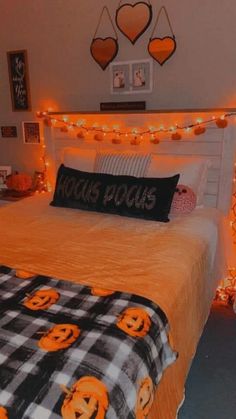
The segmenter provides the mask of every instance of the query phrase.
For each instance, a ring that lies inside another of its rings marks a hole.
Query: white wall
[[[12,112],[7,67],[6,51],[26,48],[28,52],[32,105],[34,111],[51,107],[55,110],[99,110],[99,103],[104,101],[125,100],[146,100],[147,109],[157,109],[235,107],[236,95],[236,55],[234,51],[234,41],[236,37],[236,4],[234,0],[184,0],[180,2],[169,0],[161,3],[152,1],[154,17],[150,27],[134,46],[118,31],[119,41],[119,51],[116,61],[143,59],[150,57],[147,51],[147,44],[154,25],[154,21],[161,4],[167,7],[177,41],[177,50],[171,59],[162,67],[154,61],[154,85],[153,92],[149,94],[115,96],[110,94],[109,70],[102,71],[90,55],[90,45],[104,1],[100,0],[0,0],[0,14],[1,18],[0,33],[0,92],[1,102],[0,125],[8,124],[17,125],[20,136],[16,139],[0,139],[0,164],[11,164],[14,169],[32,171],[40,168],[39,147],[34,145],[23,145],[21,122],[35,119],[34,112]],[[112,35],[110,24],[103,20],[104,26],[97,35],[104,36]],[[118,1],[107,0],[106,4],[114,18]],[[162,21],[160,31],[156,35],[170,35],[167,27]]]

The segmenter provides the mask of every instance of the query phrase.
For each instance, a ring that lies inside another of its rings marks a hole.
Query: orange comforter
[[[156,302],[165,312],[170,322],[170,339],[173,347],[179,354],[178,361],[166,370],[157,391],[154,405],[150,415],[150,419],[175,419],[178,406],[183,398],[186,376],[200,336],[207,317],[216,286],[222,271],[216,268],[214,261],[216,253],[219,262],[219,251],[217,252],[220,218],[219,212],[212,209],[197,210],[188,216],[180,217],[166,224],[155,222],[76,210],[51,207],[48,204],[51,198],[47,195],[33,197],[0,209],[0,264],[27,271],[66,279],[89,285],[140,294]]]

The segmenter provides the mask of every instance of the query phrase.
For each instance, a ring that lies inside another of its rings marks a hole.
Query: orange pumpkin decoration
[[[122,312],[118,319],[117,326],[119,328],[129,335],[135,337],[143,337],[147,334],[149,330],[151,325],[151,321],[149,316],[147,312],[142,308],[136,307],[131,307],[133,308],[128,308]]]
[[[104,419],[109,404],[108,399],[108,393],[105,385],[101,381],[94,377],[90,376],[84,376],[74,384],[70,390],[65,389],[67,394],[65,398],[61,409],[62,417],[65,419],[73,419],[77,418],[90,419]]]
[[[91,290],[91,294],[95,296],[99,296],[103,297],[111,295],[115,292],[107,289],[93,287]]]
[[[150,377],[147,377],[141,382],[137,397],[136,408],[136,419],[145,419],[149,413],[153,402],[154,396],[154,388],[153,383]]]
[[[176,141],[181,140],[182,137],[180,133],[176,132],[174,133],[172,133],[171,138],[172,140]]]
[[[16,270],[16,274],[15,272],[16,277],[17,277],[21,279],[28,279],[33,277],[34,276],[36,275],[33,273],[31,273],[26,271],[20,270]]]
[[[34,293],[33,294],[28,296],[26,300],[24,301],[23,305],[28,308],[35,311],[38,310],[42,310],[47,309],[52,305],[57,302],[60,296],[58,292],[51,288],[47,289],[39,290]]]
[[[77,325],[69,324],[57,324],[46,332],[43,337],[38,341],[38,346],[45,351],[53,352],[62,349],[66,349],[73,344],[80,334],[80,330]]]
[[[103,135],[100,133],[96,133],[94,136],[94,140],[97,141],[102,141],[103,139]]]
[[[29,190],[32,186],[32,178],[30,175],[23,173],[15,173],[17,174],[13,174],[7,177],[6,182],[7,187],[11,190],[13,190],[19,192],[25,192]]]
[[[0,419],[8,419],[8,416],[7,411],[4,407],[0,406]]]
[[[215,121],[218,128],[223,128],[227,127],[228,123],[228,121],[224,118],[217,118],[216,121]]]
[[[196,135],[200,135],[204,133],[205,133],[206,129],[205,127],[198,125],[194,130],[194,134]]]

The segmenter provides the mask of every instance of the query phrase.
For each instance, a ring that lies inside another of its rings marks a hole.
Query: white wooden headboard
[[[179,141],[173,141],[170,137],[170,133],[164,133],[160,135],[161,140],[158,145],[151,144],[145,137],[141,144],[136,146],[131,146],[128,140],[125,137],[121,145],[113,145],[111,142],[111,136],[102,142],[98,142],[94,140],[94,132],[86,136],[86,140],[79,140],[76,136],[78,129],[76,131],[72,129],[65,133],[61,132],[60,128],[45,128],[45,140],[49,154],[49,158],[54,166],[54,173],[61,162],[64,147],[71,147],[94,148],[98,149],[109,148],[116,150],[132,149],[138,151],[144,150],[152,153],[163,154],[201,156],[207,157],[211,162],[211,166],[208,172],[208,176],[207,189],[204,198],[204,205],[218,208],[225,213],[229,212],[231,202],[233,183],[236,142],[236,129],[234,124],[229,119],[229,124],[227,128],[223,129],[218,129],[214,123],[207,125],[207,129],[204,134],[197,136],[192,133],[183,132],[183,139]],[[97,122],[99,126],[106,125],[112,127],[115,123],[129,131],[136,127],[146,128],[151,125],[158,126],[158,121],[164,122],[167,127],[174,123],[178,123],[178,118],[181,117],[181,124],[191,124],[199,115],[199,113],[187,112],[181,113],[157,113],[117,114],[119,115],[98,113],[94,114],[88,114],[90,119]],[[86,119],[86,115],[72,113],[73,120]],[[205,120],[213,114],[208,112],[204,114],[201,111],[201,117]],[[87,125],[92,126],[90,122]],[[58,117],[62,118],[63,114]]]

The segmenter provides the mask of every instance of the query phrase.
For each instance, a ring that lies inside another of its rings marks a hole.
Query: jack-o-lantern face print
[[[99,296],[104,297],[111,295],[115,292],[107,289],[93,287],[91,290],[91,294],[95,296]]]
[[[4,407],[0,406],[0,419],[8,419],[8,416],[7,411]]]
[[[80,330],[77,325],[69,324],[58,324],[52,328],[47,331],[38,342],[38,346],[42,349],[46,351],[52,352],[57,351],[62,349],[66,349],[73,344],[80,334]]]
[[[153,383],[150,377],[147,377],[141,382],[137,397],[136,408],[136,419],[145,419],[150,411],[153,402],[154,396],[154,390]]]
[[[105,385],[101,381],[94,377],[90,376],[83,377],[74,384],[70,390],[65,389],[67,394],[62,406],[61,412],[64,419],[104,419],[109,404],[108,399],[108,393]]]
[[[55,290],[51,288],[52,289],[47,289],[39,290],[34,293],[33,294],[28,296],[26,300],[24,301],[23,305],[29,309],[37,311],[38,310],[43,310],[47,309],[53,304],[57,302],[60,296],[58,292]]]
[[[150,318],[147,312],[142,308],[136,307],[132,307],[134,308],[128,308],[122,312],[120,316],[119,317],[117,324],[118,328],[119,328],[129,335],[135,337],[144,337],[148,332],[150,328],[151,322]]]

